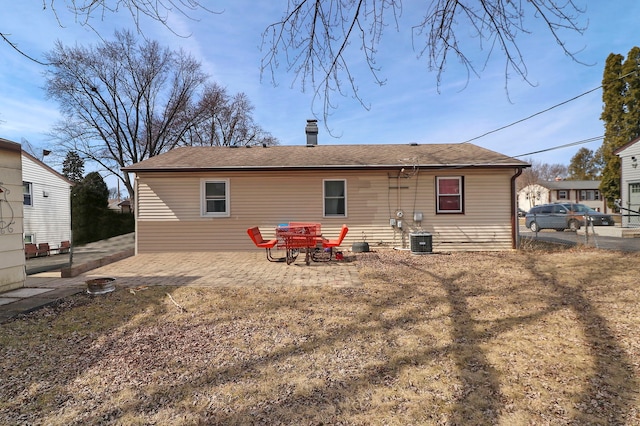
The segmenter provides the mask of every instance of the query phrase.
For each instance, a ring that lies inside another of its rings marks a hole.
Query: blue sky
[[[640,6],[638,0],[618,0],[614,2],[590,1],[581,23],[589,26],[583,36],[568,32],[563,33],[569,50],[576,52],[579,63],[566,56],[542,25],[526,21],[530,34],[524,34],[518,40],[526,62],[530,84],[514,75],[505,83],[504,59],[496,52],[484,66],[485,52],[478,51],[476,40],[467,40],[482,75],[467,77],[466,70],[454,60],[450,60],[438,92],[435,72],[428,71],[426,63],[412,47],[411,28],[419,18],[419,10],[406,2],[399,32],[392,26],[386,28],[378,55],[379,75],[387,81],[384,86],[377,86],[359,57],[354,56],[352,64],[360,94],[371,109],[365,109],[351,97],[334,97],[339,107],[332,112],[328,125],[337,137],[330,136],[323,126],[321,104],[316,105],[315,112],[320,114],[319,144],[384,143],[449,143],[464,142],[570,99],[600,85],[606,56],[611,53],[626,55],[633,46],[640,44],[635,28]],[[283,66],[277,71],[275,88],[269,74],[260,79],[261,32],[283,14],[287,2],[259,2],[247,0],[214,2],[220,14],[198,13],[195,21],[172,15],[170,25],[178,33],[190,37],[178,37],[158,23],[144,21],[144,35],[174,49],[183,48],[199,60],[212,79],[232,93],[245,92],[253,104],[255,120],[285,145],[304,144],[304,127],[307,119],[313,118],[312,90],[303,91]],[[46,162],[58,169],[65,152],[50,143],[46,134],[59,117],[57,104],[44,96],[44,67],[25,59],[2,42],[0,49],[0,137],[18,142],[24,138],[38,150],[47,149],[61,155],[48,157]],[[601,90],[592,93],[519,124],[474,140],[477,145],[513,156],[544,150],[603,135],[603,125],[599,118],[602,109]],[[5,2],[0,19],[0,30],[29,55],[41,59],[44,52],[52,49],[57,38],[67,45],[97,43],[100,39],[94,33],[74,22],[74,18],[59,10],[59,23],[49,9],[43,11],[42,2]],[[599,141],[527,156],[541,162],[567,164],[581,146],[594,150],[601,146]],[[115,29],[134,28],[129,15],[121,12],[94,23],[102,35],[109,39]]]

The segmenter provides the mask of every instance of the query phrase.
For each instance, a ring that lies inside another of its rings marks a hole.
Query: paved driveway
[[[117,279],[117,286],[122,287],[152,286],[156,285],[183,286],[251,286],[278,285],[354,287],[362,285],[360,280],[355,262],[346,261],[312,262],[308,267],[304,262],[302,254],[294,264],[288,265],[283,262],[276,263],[267,261],[264,250],[245,252],[223,252],[165,253],[141,254],[92,270],[74,278],[60,279],[60,283],[69,286],[84,286],[87,279],[99,277],[112,277]],[[52,286],[51,279],[41,281],[40,286]]]
[[[605,236],[595,236],[590,234],[587,239],[586,235],[567,231],[563,232],[559,232],[551,230],[544,230],[536,234],[521,225],[520,230],[521,237],[532,238],[536,238],[540,240],[565,244],[578,245],[586,245],[608,250],[616,250],[628,252],[640,252],[640,238],[625,238]]]

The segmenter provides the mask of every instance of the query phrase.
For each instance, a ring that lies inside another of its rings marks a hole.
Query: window
[[[568,212],[566,208],[561,205],[553,205],[552,208],[551,212],[557,214],[567,214]]]
[[[462,197],[463,191],[463,177],[436,177],[437,207],[437,213],[463,213],[463,201]]]
[[[580,195],[580,200],[589,200],[587,201],[595,200],[599,200],[599,191],[597,190],[581,190]]]
[[[540,214],[551,214],[553,211],[553,206],[551,205],[543,205],[538,212]]]
[[[335,216],[346,216],[346,180],[323,180],[323,187],[324,209],[324,217]]]
[[[565,190],[559,190],[558,193],[558,199],[564,200],[568,198],[567,195],[567,191]]]
[[[24,242],[25,244],[34,243],[35,239],[33,234],[24,234]]]
[[[201,194],[202,216],[221,217],[227,217],[230,215],[229,208],[229,184],[228,180],[201,180]]]
[[[23,204],[28,206],[32,206],[33,205],[32,188],[32,183],[28,182],[23,182]]]

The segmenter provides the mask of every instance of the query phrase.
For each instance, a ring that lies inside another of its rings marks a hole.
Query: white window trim
[[[230,186],[229,179],[222,179],[202,178],[200,184],[200,193],[201,217],[230,217]],[[206,183],[225,183],[225,212],[206,212]]]
[[[324,218],[331,218],[346,217],[348,216],[347,187],[347,179],[323,179],[322,184],[322,209]],[[337,215],[332,214],[328,216],[325,208],[326,202],[325,204],[326,196],[325,191],[326,187],[325,182],[333,182],[335,181],[342,181],[344,186],[344,198],[345,210],[344,215]]]
[[[441,214],[459,214],[464,213],[464,197],[463,176],[437,176],[436,179],[436,213]],[[442,180],[450,180],[457,179],[459,183],[458,187],[459,187],[460,194],[440,194],[439,189],[439,181]],[[442,210],[440,207],[440,196],[446,196],[448,195],[455,195],[459,197],[460,201],[459,209],[455,210]]]
[[[32,207],[34,204],[34,195],[33,182],[31,182],[23,181],[23,206],[26,207]],[[29,188],[30,203],[28,204],[24,204],[24,185],[27,184]]]

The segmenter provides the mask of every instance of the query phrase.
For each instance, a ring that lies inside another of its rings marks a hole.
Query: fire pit
[[[116,279],[108,277],[109,278],[99,278],[88,280],[86,281],[87,287],[87,293],[94,295],[105,294],[111,292],[115,290],[115,283]]]

